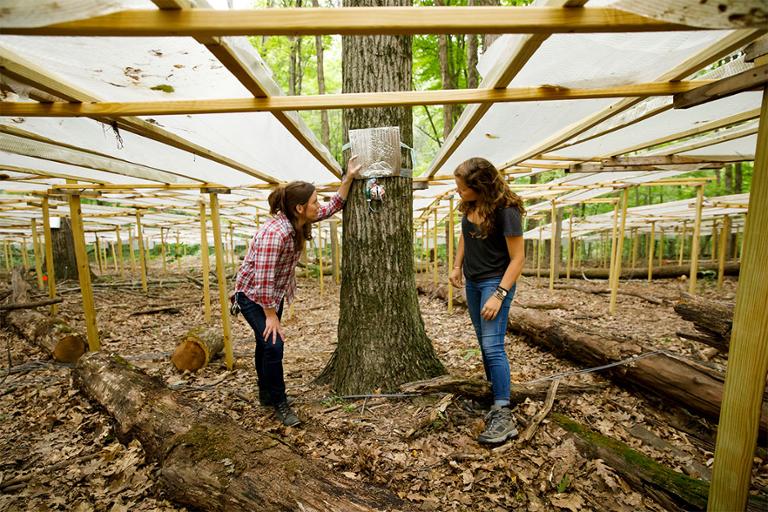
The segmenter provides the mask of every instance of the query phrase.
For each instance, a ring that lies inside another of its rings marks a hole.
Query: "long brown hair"
[[[299,181],[294,181],[289,183],[279,186],[270,193],[268,200],[270,207],[270,213],[274,215],[281,211],[286,216],[291,223],[296,234],[295,239],[295,250],[299,250],[303,249],[305,241],[312,239],[311,232],[311,223],[306,223],[300,230],[298,227],[298,215],[295,206],[307,204],[315,191],[315,186],[310,183]]]
[[[495,213],[498,208],[515,207],[522,215],[526,214],[522,199],[509,188],[501,172],[497,170],[493,164],[484,158],[475,157],[467,160],[460,164],[454,171],[454,176],[462,179],[465,185],[477,193],[479,197],[476,201],[467,202],[461,201],[458,207],[459,211],[466,215],[475,211],[481,219],[477,235],[480,239],[487,237],[493,230],[496,217]]]

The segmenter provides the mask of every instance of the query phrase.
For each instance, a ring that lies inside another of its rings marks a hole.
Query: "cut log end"
[[[86,339],[81,334],[68,334],[60,338],[53,349],[53,356],[55,361],[67,363],[76,363],[82,355],[84,355],[88,348]]]

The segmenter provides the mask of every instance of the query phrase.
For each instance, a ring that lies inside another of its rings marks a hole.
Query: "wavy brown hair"
[[[460,164],[454,171],[454,176],[462,179],[465,185],[478,194],[478,200],[469,202],[461,201],[458,206],[459,211],[466,215],[472,212],[476,212],[481,220],[477,237],[486,238],[493,230],[496,217],[495,213],[498,208],[515,207],[522,215],[526,214],[522,199],[509,188],[501,172],[490,162],[482,158],[476,157],[467,160]]]
[[[296,206],[307,204],[315,191],[315,186],[310,183],[299,181],[295,181],[280,186],[272,191],[267,199],[270,206],[270,213],[274,215],[281,211],[286,216],[294,228],[296,235],[294,238],[295,244],[295,250],[302,250],[304,246],[305,241],[312,239],[311,223],[307,223],[300,230],[298,227],[298,215],[296,211]]]

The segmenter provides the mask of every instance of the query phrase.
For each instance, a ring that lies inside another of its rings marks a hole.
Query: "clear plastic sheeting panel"
[[[36,27],[99,16],[123,10],[141,8],[146,9],[156,7],[148,0],[0,0],[0,30],[4,27]]]
[[[351,155],[357,156],[357,162],[361,167],[360,178],[369,178],[393,176],[400,176],[401,164],[400,141],[400,127],[379,127],[374,128],[349,130],[349,137],[351,148]]]

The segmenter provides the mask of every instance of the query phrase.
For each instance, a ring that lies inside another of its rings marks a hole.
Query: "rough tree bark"
[[[318,83],[318,94],[321,95],[325,94],[324,61],[324,57],[323,36],[315,36],[316,54],[317,79]],[[321,142],[330,150],[329,118],[327,110],[320,110],[321,124]],[[312,6],[319,9],[319,0],[312,0]]]
[[[220,329],[216,327],[212,327],[208,328],[198,327],[189,330],[182,338],[178,344],[171,358],[171,361],[178,371],[196,371],[206,366],[215,355],[223,349],[223,335]]]
[[[52,241],[53,260],[56,280],[59,281],[67,279],[78,280],[77,265],[74,247],[74,241],[71,226],[71,220],[67,217],[61,217],[59,229],[51,229]]]
[[[375,510],[403,510],[407,506],[386,489],[335,476],[325,467],[302,458],[276,437],[253,430],[247,431],[225,416],[205,412],[179,394],[169,390],[163,382],[136,369],[120,357],[98,352],[82,357],[74,371],[78,386],[113,417],[118,425],[117,434],[123,440],[134,437],[140,441],[149,459],[157,461],[161,466],[158,479],[171,500],[200,510],[215,511],[286,511],[290,510],[359,512]]]
[[[725,353],[728,353],[735,305],[731,302],[718,301],[710,300],[684,293],[679,301],[674,307],[675,311],[684,319],[693,323],[697,332],[691,333],[679,331],[679,336],[703,342]]]
[[[337,349],[320,377],[321,381],[330,380],[337,391],[344,394],[369,392],[375,389],[394,390],[402,383],[436,376],[445,372],[426,334],[420,312],[413,269],[412,220],[412,185],[410,177],[390,177],[378,179],[385,189],[384,204],[374,213],[368,209],[362,180],[353,185],[343,213],[343,265]],[[364,92],[411,90],[411,36],[343,36],[342,40],[343,92]],[[400,126],[402,142],[412,146],[412,115],[409,107],[344,110],[345,141],[350,129],[392,126]],[[344,6],[410,6],[410,0],[350,0]]]

